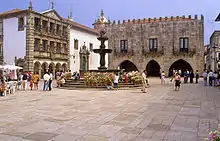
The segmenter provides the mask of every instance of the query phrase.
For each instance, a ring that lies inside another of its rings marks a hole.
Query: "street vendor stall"
[[[1,80],[2,78],[0,87],[1,92],[1,96],[3,96],[7,94],[7,93],[11,94],[14,93],[17,85],[17,71],[23,69],[22,67],[11,65],[0,65],[0,70],[2,70],[1,78]]]

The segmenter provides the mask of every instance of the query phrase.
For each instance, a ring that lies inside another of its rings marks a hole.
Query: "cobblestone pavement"
[[[16,94],[0,98],[0,141],[75,141],[124,141],[128,140],[133,141],[200,141],[206,136],[210,130],[216,129],[220,121],[220,90],[212,87],[203,87],[202,84],[188,84],[182,85],[180,91],[174,91],[171,83],[160,85],[158,79],[154,79],[150,80],[152,85],[148,89],[147,93],[141,93],[140,89],[123,90],[113,91],[83,90],[75,90],[71,91],[58,89],[54,89],[50,92],[36,91],[16,92]]]

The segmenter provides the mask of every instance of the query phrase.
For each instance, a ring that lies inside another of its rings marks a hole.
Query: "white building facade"
[[[98,49],[100,45],[100,41],[97,39],[99,35],[99,33],[95,30],[84,26],[74,22],[72,22],[72,25],[70,31],[70,70],[73,72],[77,72],[89,70],[98,70],[96,69],[100,66],[99,59],[100,61],[100,57],[99,54],[95,54],[93,51],[93,49]],[[106,54],[106,67],[108,64],[108,57]]]

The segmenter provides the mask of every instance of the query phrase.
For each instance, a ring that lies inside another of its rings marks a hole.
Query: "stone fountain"
[[[101,71],[106,71],[107,69],[107,67],[105,67],[106,62],[105,61],[105,56],[107,53],[111,53],[112,51],[112,49],[105,49],[106,45],[105,47],[105,41],[109,40],[108,39],[108,37],[104,35],[107,33],[103,30],[101,31],[100,32],[100,37],[96,38],[101,42],[100,49],[93,49],[94,53],[96,53],[100,54],[100,67],[98,67],[98,70]]]

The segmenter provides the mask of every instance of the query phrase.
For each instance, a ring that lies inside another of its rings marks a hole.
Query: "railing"
[[[68,60],[69,58],[68,59],[68,54],[61,54],[49,52],[42,52],[36,51],[35,53],[34,51],[34,56],[35,58],[50,59],[54,60],[55,59],[64,60]]]
[[[191,57],[195,55],[196,53],[196,49],[195,48],[191,49],[185,48],[187,49],[179,49],[177,50],[173,49],[173,55],[176,56],[187,56]]]
[[[134,54],[134,50],[133,49],[131,50],[124,50],[118,51],[115,49],[113,50],[115,55],[118,56],[133,56]]]
[[[164,55],[164,47],[157,47],[159,48],[154,48],[150,49],[146,48],[142,49],[142,54],[149,57],[155,57],[159,56],[157,57]]]

